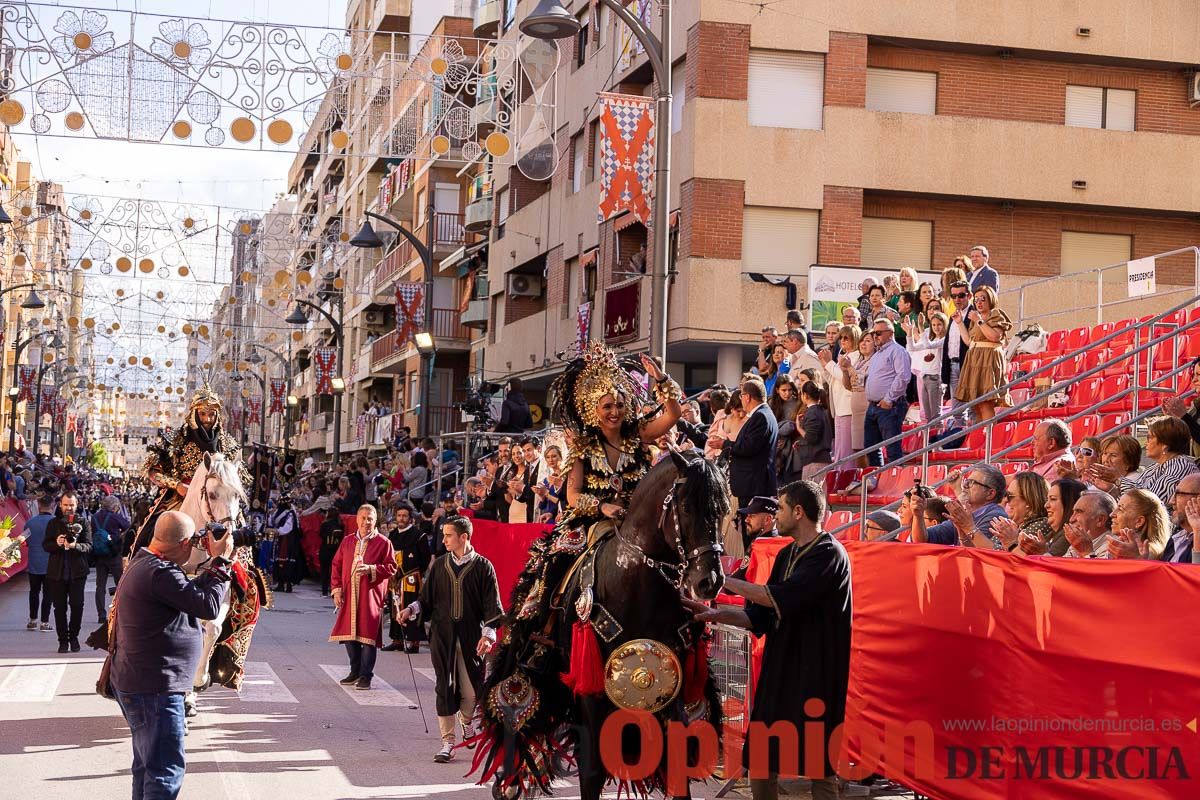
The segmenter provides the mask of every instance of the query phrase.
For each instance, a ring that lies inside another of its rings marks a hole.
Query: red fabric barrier
[[[846,541],[852,563],[854,617],[844,756],[928,795],[968,800],[1002,798],[1175,798],[1200,796],[1200,756],[1196,716],[1200,707],[1200,641],[1193,635],[1200,617],[1192,600],[1200,595],[1200,569],[1149,562],[1032,558],[955,547]],[[758,547],[751,560],[752,576],[764,580],[777,551]],[[904,748],[905,767],[887,753],[896,744]]]
[[[26,511],[19,502],[9,498],[5,498],[0,503],[0,519],[10,516],[14,519],[14,527],[7,534],[7,538],[16,538],[22,535],[25,522],[28,518]],[[28,544],[23,542],[20,546],[21,557],[20,561],[0,571],[0,584],[4,583],[27,568],[28,564]]]
[[[553,526],[538,524],[512,524],[480,519],[473,519],[472,545],[493,564],[497,575],[502,601],[506,606],[518,576],[528,560],[528,549],[532,542],[549,530]]]
[[[320,572],[319,552],[321,543],[320,538],[320,527],[324,520],[324,513],[318,512],[300,517],[301,539],[301,545],[309,571],[310,575],[319,576]],[[341,518],[346,534],[354,534],[357,530],[357,520],[356,515],[341,514]]]

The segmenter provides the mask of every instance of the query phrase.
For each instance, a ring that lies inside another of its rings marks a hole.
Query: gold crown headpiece
[[[219,411],[222,407],[222,402],[219,396],[208,384],[203,384],[195,390],[189,402],[189,412],[194,411],[201,407],[215,407]]]
[[[637,407],[641,393],[629,372],[621,366],[614,351],[599,342],[592,341],[581,354],[584,365],[575,383],[574,402],[576,412],[586,426],[599,427],[598,405],[602,397],[607,394],[623,398],[626,402],[626,419],[635,419],[639,411]]]

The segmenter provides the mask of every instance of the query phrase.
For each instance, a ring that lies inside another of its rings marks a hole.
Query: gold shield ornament
[[[620,645],[608,658],[605,668],[605,690],[609,699],[620,708],[655,713],[673,701],[681,690],[682,672],[680,661],[674,652],[663,643],[649,639],[636,639]]]

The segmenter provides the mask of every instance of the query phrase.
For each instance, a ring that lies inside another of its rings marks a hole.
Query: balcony
[[[493,199],[490,195],[476,200],[468,205],[465,210],[463,227],[468,233],[479,234],[485,233],[491,228],[493,212]]]
[[[474,36],[482,39],[491,39],[496,38],[501,17],[502,7],[502,0],[477,0],[474,12]]]
[[[470,111],[470,120],[472,127],[477,128],[481,136],[491,132],[496,127],[500,106],[499,98],[493,96],[486,98],[480,98]]]
[[[372,370],[380,368],[383,363],[392,359],[408,348],[407,343],[401,344],[398,332],[393,330],[371,344],[371,357],[370,361]]]
[[[467,348],[471,339],[471,329],[462,323],[461,315],[458,309],[446,308],[433,308],[432,313],[432,332],[438,347],[444,350],[463,350]],[[372,371],[381,370],[386,366],[393,366],[389,362],[398,357],[402,356],[411,349],[415,350],[410,342],[401,342],[397,331],[393,330],[371,344],[370,361]]]
[[[432,333],[440,346],[449,345],[450,341],[444,342],[440,340],[464,341],[469,342],[471,338],[471,330],[461,322],[461,314],[458,309],[442,308],[433,308],[433,320]]]
[[[466,241],[466,231],[464,227],[464,215],[457,213],[435,212],[433,216],[433,244],[432,249],[435,255],[445,255],[462,246]],[[416,232],[421,241],[429,241],[425,222]]]
[[[470,328],[477,328],[481,330],[486,330],[489,318],[489,301],[487,298],[470,300],[466,309],[460,316],[460,323],[464,326]]]
[[[433,234],[432,249],[436,267],[438,260],[462,246],[468,238],[464,224],[464,215],[455,213],[435,212],[433,216]],[[372,293],[389,291],[389,284],[392,279],[406,270],[417,256],[411,244],[405,239],[401,239],[398,245],[384,257],[366,282],[366,288]],[[412,231],[419,241],[428,244],[430,233],[428,221]]]

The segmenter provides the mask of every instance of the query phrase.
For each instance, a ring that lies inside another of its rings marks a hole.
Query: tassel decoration
[[[690,705],[701,700],[705,697],[705,688],[708,678],[708,670],[709,642],[707,637],[700,637],[692,649],[688,651],[685,661],[683,698],[685,703]]]
[[[573,624],[570,664],[569,672],[560,675],[563,682],[577,697],[600,694],[604,691],[604,677],[603,666],[598,639],[590,622],[578,621]]]

